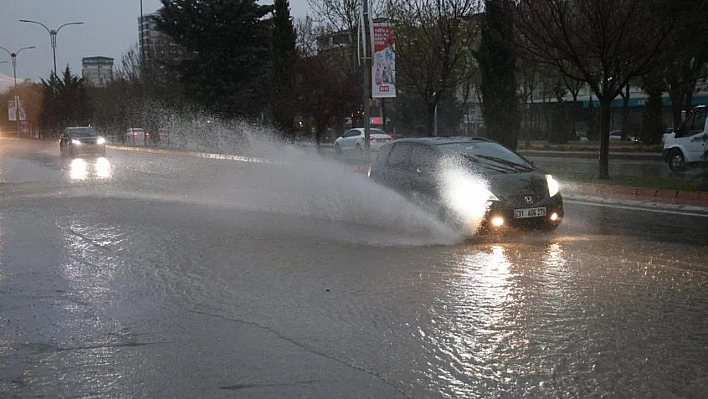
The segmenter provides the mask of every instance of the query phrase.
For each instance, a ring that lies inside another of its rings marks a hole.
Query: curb
[[[679,213],[685,215],[699,216],[708,218],[708,207],[697,205],[679,204],[675,204],[638,198],[626,197],[601,197],[588,195],[567,193],[564,197],[564,201],[571,203],[575,203],[602,206],[606,205],[623,208],[632,209],[641,209],[659,212]]]
[[[604,197],[617,197],[621,198],[675,204],[692,205],[708,207],[708,192],[693,192],[652,188],[644,188],[585,183],[579,184],[568,185],[567,189],[570,193]]]
[[[568,151],[546,150],[535,150],[517,149],[517,152],[523,156],[528,157],[546,157],[569,158],[599,159],[599,152],[595,151]],[[609,152],[609,159],[640,160],[659,161],[663,162],[663,158],[661,153],[643,152]]]

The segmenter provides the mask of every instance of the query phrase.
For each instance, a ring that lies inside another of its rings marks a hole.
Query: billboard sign
[[[393,25],[380,23],[373,24],[373,62],[371,71],[372,75],[372,98],[396,98],[395,73],[395,42],[394,29]]]
[[[9,100],[8,103],[8,120],[11,121],[16,121],[17,119],[17,106],[16,99],[14,100]]]

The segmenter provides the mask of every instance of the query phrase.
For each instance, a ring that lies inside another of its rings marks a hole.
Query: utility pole
[[[369,20],[369,9],[368,0],[362,2],[363,6],[362,19],[361,23],[363,27],[363,35],[364,39],[362,43],[364,47],[363,56],[363,96],[364,118],[364,131],[365,135],[364,140],[365,153],[366,159],[370,159],[370,107],[369,103],[371,95],[370,90],[371,92],[371,52],[374,49],[370,49]]]

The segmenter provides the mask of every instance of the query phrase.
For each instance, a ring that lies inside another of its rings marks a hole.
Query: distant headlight
[[[545,175],[547,182],[549,194],[550,198],[558,194],[559,190],[559,185],[557,181],[551,176],[553,175]]]
[[[96,142],[99,145],[105,144],[106,140],[102,137],[99,137]]]
[[[71,142],[71,143],[76,145],[80,145],[81,143],[80,141],[76,139],[72,139]]]

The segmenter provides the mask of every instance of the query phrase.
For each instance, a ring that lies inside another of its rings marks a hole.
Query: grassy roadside
[[[564,151],[598,152],[600,146],[599,142],[595,141],[579,142],[581,141],[572,141],[565,144],[552,144],[546,141],[533,141],[526,143],[520,139],[517,149],[522,150]],[[655,145],[650,145],[628,142],[610,141],[610,152],[631,152],[654,153],[661,153],[663,147],[661,144]]]
[[[555,173],[553,174],[560,182],[577,183],[584,183],[610,185],[629,187],[646,188],[653,188],[671,190],[695,192],[708,192],[708,175],[704,175],[703,178],[695,179],[671,179],[647,176],[645,177],[621,176],[614,176],[607,180],[599,179],[597,175],[589,174],[567,173]]]

